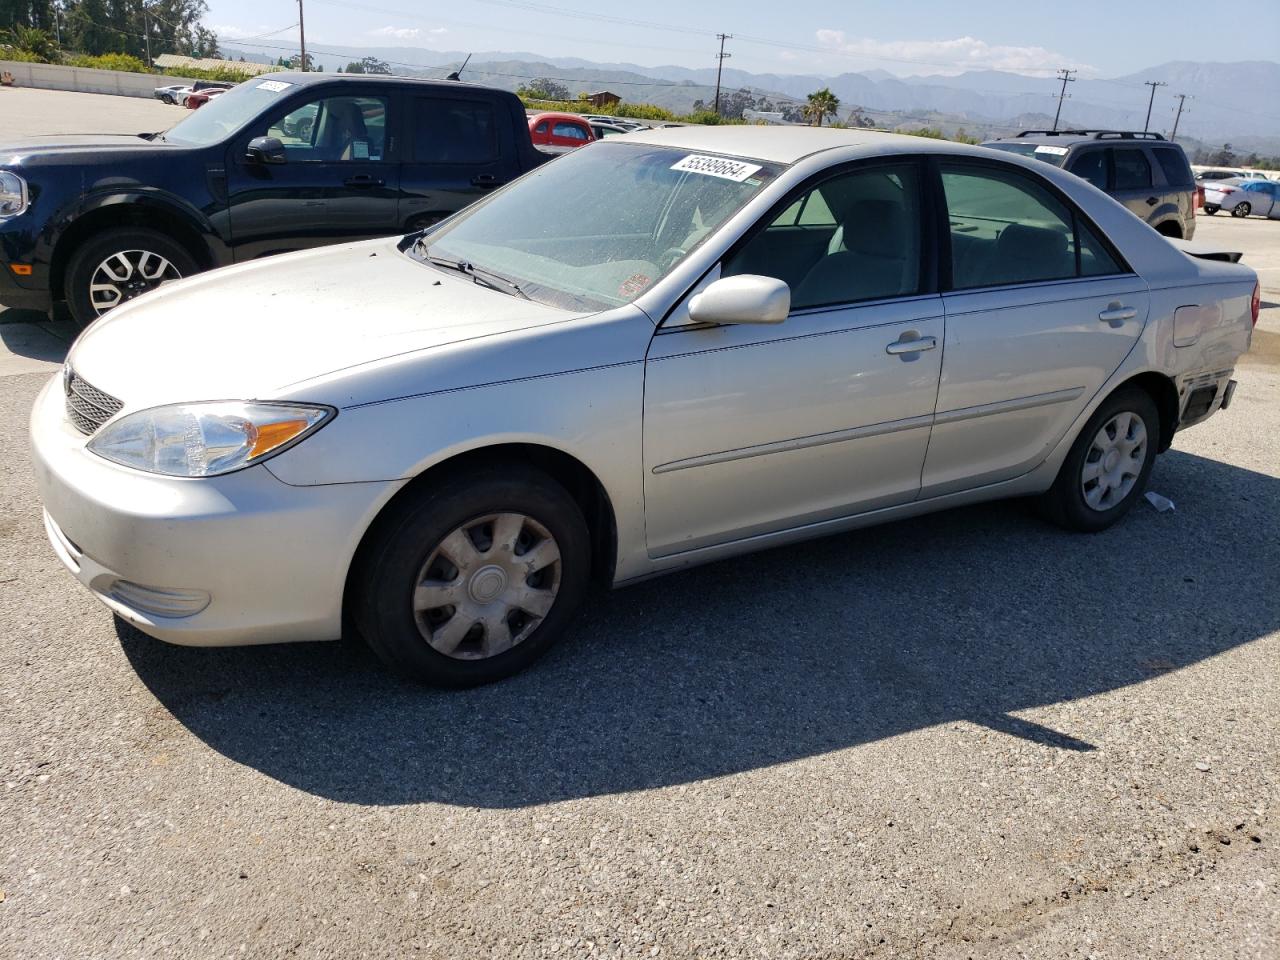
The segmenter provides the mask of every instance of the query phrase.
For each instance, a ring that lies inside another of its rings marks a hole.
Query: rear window
[[[1142,150],[1133,148],[1116,148],[1113,152],[1115,190],[1150,188],[1152,184],[1152,179],[1150,163]]]
[[[1190,187],[1193,183],[1193,176],[1189,165],[1184,154],[1179,150],[1168,147],[1153,148],[1153,152],[1167,181],[1171,186],[1180,187]]]
[[[431,98],[419,98],[415,104],[414,124],[415,160],[421,163],[483,164],[496,160],[498,152],[493,105],[487,101]]]

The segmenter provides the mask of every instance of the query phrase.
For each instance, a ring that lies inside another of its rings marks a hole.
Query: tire
[[[94,234],[76,250],[69,262],[66,275],[65,296],[74,319],[84,327],[114,306],[157,287],[161,283],[193,274],[199,270],[197,263],[185,247],[170,237],[153,229],[140,227],[123,227]],[[121,295],[109,306],[103,302],[110,292],[90,290],[96,276],[97,280],[108,279]],[[95,306],[95,296],[101,301]]]
[[[1160,434],[1159,413],[1150,395],[1141,389],[1127,388],[1114,393],[1095,411],[1077,437],[1062,466],[1053,486],[1040,500],[1041,513],[1051,521],[1067,529],[1085,532],[1098,532],[1116,523],[1129,511],[1145,489],[1155,460]],[[1100,450],[1112,442],[1111,426],[1121,424],[1126,413],[1131,418],[1123,440],[1114,447],[1116,455]],[[1139,435],[1139,427],[1139,423],[1142,441],[1127,457],[1124,451]],[[1115,466],[1108,472],[1103,466],[1111,455]],[[1140,457],[1142,463],[1133,470],[1124,469]],[[1095,451],[1095,441],[1105,436],[1104,442]],[[1086,479],[1086,470],[1096,478]]]
[[[1213,216],[1218,212],[1219,208],[1215,206],[1214,207],[1206,206],[1203,209],[1204,213],[1209,216]]]
[[[1249,216],[1252,208],[1248,202],[1241,202],[1232,209],[1231,214],[1234,217],[1241,218],[1245,218]]]
[[[587,590],[591,560],[590,535],[581,511],[568,492],[548,475],[531,467],[494,465],[457,474],[398,503],[376,522],[353,576],[352,612],[357,628],[374,652],[393,669],[434,686],[461,688],[491,683],[524,669],[549,650],[570,623]]]

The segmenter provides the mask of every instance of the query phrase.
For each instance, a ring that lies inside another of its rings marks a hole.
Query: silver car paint
[[[33,412],[32,436],[42,494],[57,525],[113,575],[146,583],[215,587],[210,609],[184,621],[139,624],[161,638],[202,644],[337,637],[346,569],[371,519],[406,481],[460,453],[503,443],[537,444],[574,456],[598,478],[613,508],[617,533],[614,582],[628,582],[705,560],[962,503],[1047,490],[1082,423],[1118,384],[1150,370],[1172,377],[1182,393],[1198,378],[1224,383],[1249,341],[1253,272],[1241,266],[1192,260],[1089,184],[1045,164],[1007,157],[1070,194],[1125,255],[1136,275],[950,294],[796,314],[778,326],[687,327],[684,305],[730,245],[794,185],[838,163],[892,154],[966,154],[991,159],[987,151],[910,138],[831,131],[680,128],[636,133],[627,138],[794,163],[728,223],[630,306],[584,317],[511,298],[403,258],[389,240],[301,253],[202,275],[138,299],[97,324],[74,346],[70,360],[89,381],[125,400],[125,413],[158,403],[236,397],[324,402],[340,407],[340,415],[311,438],[262,465],[212,482],[146,477],[96,459],[63,421],[54,383]],[[1174,311],[1198,303],[1218,309],[1192,345],[1173,347]],[[293,556],[310,577],[305,604],[277,594]],[[165,326],[205,328],[200,357],[187,359]],[[884,352],[908,333],[935,338],[936,348],[902,356]],[[142,515],[130,490],[145,491],[155,518],[139,539],[129,533]],[[289,533],[311,503],[342,518]],[[1135,316],[1114,326],[1097,318],[1116,299],[1134,307]],[[234,585],[216,578],[229,556],[238,568]],[[260,584],[253,602],[228,601]],[[277,599],[281,616],[261,612]],[[255,630],[244,609],[262,614]]]

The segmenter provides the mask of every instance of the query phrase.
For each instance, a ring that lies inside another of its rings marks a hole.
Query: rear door
[[[491,98],[461,91],[455,96],[441,96],[432,91],[408,96],[409,134],[407,140],[407,155],[402,166],[400,220],[410,230],[428,226],[468,205],[509,180],[516,170],[514,132]]]
[[[265,115],[231,146],[227,160],[228,202],[234,258],[241,261],[273,253],[392,234],[398,231],[399,170],[394,132],[394,97],[390,89],[364,84],[347,87],[325,86],[308,96],[296,97]],[[265,164],[250,161],[245,153],[249,139],[262,136],[276,137],[284,144],[285,163]]]
[[[951,289],[943,295],[947,327],[937,408],[922,479],[922,496],[935,496],[1018,477],[1040,464],[1137,342],[1146,320],[1149,297],[1147,287],[1068,200],[1042,180],[1025,171],[983,161],[949,161],[939,164],[949,223]]]
[[[1161,200],[1155,187],[1152,164],[1145,150],[1139,146],[1116,146],[1106,148],[1111,157],[1112,177],[1111,195],[1137,216],[1146,222]]]

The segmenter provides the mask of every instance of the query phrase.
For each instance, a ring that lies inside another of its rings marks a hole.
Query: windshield
[[[1062,166],[1068,152],[1067,148],[1050,145],[1025,142],[991,142],[982,145],[990,148],[1013,153],[1023,156],[1029,156],[1049,163],[1056,166]]]
[[[294,91],[297,85],[284,81],[261,78],[242,83],[224,93],[215,96],[164,133],[164,141],[194,146],[208,146],[221,141],[237,131],[282,97]]]
[[[591,144],[543,165],[516,184],[443,225],[409,250],[410,255],[501,277],[531,299],[567,309],[605,309],[630,302],[668,272],[739,209],[779,172],[777,166],[754,161],[701,154],[666,147],[615,142]]]

